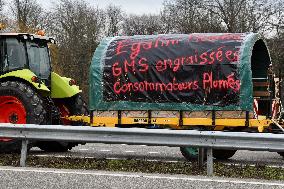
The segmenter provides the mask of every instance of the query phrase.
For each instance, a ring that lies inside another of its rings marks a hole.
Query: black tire
[[[26,84],[18,81],[7,81],[5,82],[0,82],[0,96],[9,96],[17,98],[23,105],[25,109],[26,113],[26,123],[29,124],[46,124],[46,120],[45,119],[46,115],[46,111],[43,107],[43,102],[40,97],[33,88]],[[0,153],[19,153],[21,148],[21,141],[17,140],[12,140],[8,142],[0,142]],[[30,143],[30,147],[32,145],[31,141]]]
[[[194,161],[198,159],[198,148],[186,147],[180,147],[181,154],[189,161]],[[237,150],[225,150],[213,149],[213,157],[219,160],[226,160],[230,158],[235,154]],[[206,160],[206,153],[205,151],[204,160]]]
[[[62,103],[67,107],[71,114],[72,115],[88,115],[89,113],[86,103],[85,103],[80,94],[79,94],[69,99],[60,100],[60,101],[56,103]],[[45,151],[48,152],[66,152],[74,147],[78,145],[78,143],[70,142],[62,142],[54,141],[50,142],[42,141],[43,142],[39,142],[37,145],[40,149]],[[72,125],[84,125],[83,123],[79,122],[72,122]],[[59,116],[60,118],[60,113]]]
[[[41,141],[37,143],[37,146],[42,150],[46,152],[67,152],[67,151],[72,149],[72,147],[76,146],[75,143],[62,142],[54,141]]]
[[[71,114],[74,115],[89,115],[89,111],[87,105],[80,94],[76,95],[70,99],[68,99],[65,101],[65,105],[67,106],[70,111]],[[85,125],[84,123],[80,122],[73,122],[72,125]]]
[[[198,159],[198,148],[190,147],[180,147],[180,151],[183,156],[184,156],[186,160],[190,161],[194,161]]]
[[[237,150],[227,150],[213,149],[213,157],[219,160],[226,160],[232,157],[233,157]]]
[[[278,154],[284,158],[284,152],[277,152]]]

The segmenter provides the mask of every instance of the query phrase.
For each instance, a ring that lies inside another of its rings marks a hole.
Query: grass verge
[[[50,168],[63,169],[74,169],[97,170],[115,171],[134,172],[152,173],[173,174],[198,175],[206,175],[206,170],[199,170],[196,162],[160,162],[156,161],[136,160],[114,160],[98,159],[86,158],[66,157],[62,158],[54,157],[45,157],[29,156],[27,160],[27,166],[32,167]],[[214,175],[223,177],[244,178],[262,179],[271,180],[284,180],[284,168],[279,168],[271,167],[260,165],[253,166],[247,165],[228,165],[218,162],[214,164]],[[19,166],[19,155],[10,154],[8,155],[0,155],[0,166]]]

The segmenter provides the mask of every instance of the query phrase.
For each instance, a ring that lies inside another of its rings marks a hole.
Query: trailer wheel
[[[71,115],[87,115],[89,114],[88,109],[86,104],[83,100],[80,94],[79,94],[69,99],[64,99],[55,101],[55,105],[56,107],[60,113],[58,114],[59,118],[60,122],[56,124],[71,125],[83,125],[82,123],[78,122],[72,122],[61,117],[63,117]],[[62,142],[54,141],[50,142],[42,141],[44,142],[40,142],[36,145],[41,149],[47,152],[66,152],[74,147],[78,145],[78,143],[72,142]]]
[[[29,86],[21,82],[15,81],[8,81],[4,82],[0,82],[0,123],[25,124],[45,124],[45,117],[46,113],[43,107],[43,102],[37,93]],[[13,139],[2,138],[0,141],[0,153],[16,153],[20,152],[21,146],[21,141]]]
[[[198,158],[198,148],[188,147],[181,147],[180,150],[182,154],[188,161],[197,160]],[[225,150],[213,149],[213,157],[219,160],[225,160],[230,158],[235,154],[237,150]],[[205,154],[204,159],[206,159],[206,155]],[[284,153],[283,154],[284,156]]]
[[[198,159],[198,148],[190,147],[180,147],[181,154],[189,161],[196,160]]]
[[[227,150],[213,149],[213,157],[219,160],[226,160],[232,157],[233,157],[237,150]]]
[[[278,154],[284,158],[284,152],[277,152]]]

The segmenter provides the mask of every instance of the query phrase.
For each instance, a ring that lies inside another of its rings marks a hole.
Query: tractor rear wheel
[[[73,96],[72,98],[66,99],[55,100],[55,105],[57,109],[58,107],[59,115],[60,123],[64,125],[83,125],[82,123],[78,122],[74,122],[64,119],[64,117],[72,115],[88,115],[89,113],[86,103],[85,103],[80,94]],[[41,149],[47,152],[65,152],[69,150],[70,150],[77,145],[78,145],[78,143],[70,142],[57,142],[59,141],[45,142],[38,142],[37,146]]]
[[[45,118],[46,112],[43,107],[43,102],[38,94],[29,86],[24,83],[16,81],[7,81],[5,82],[0,82],[0,123],[25,124],[45,124]],[[0,141],[0,153],[16,153],[20,152],[21,146],[21,141],[13,139],[2,138]]]

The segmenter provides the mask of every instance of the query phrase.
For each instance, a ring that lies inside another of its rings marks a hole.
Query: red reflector
[[[69,82],[69,84],[70,86],[75,85],[76,85],[76,81],[73,79],[72,78]]]
[[[38,81],[38,77],[34,76],[31,78],[31,81],[37,83]]]

